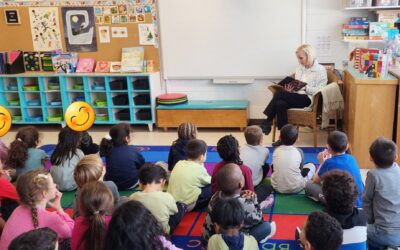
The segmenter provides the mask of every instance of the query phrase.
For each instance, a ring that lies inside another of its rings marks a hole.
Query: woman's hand
[[[284,90],[288,92],[292,92],[294,88],[294,85],[291,83],[289,84],[284,85]]]

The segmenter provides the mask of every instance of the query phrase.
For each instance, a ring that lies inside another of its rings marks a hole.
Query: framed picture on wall
[[[4,12],[5,20],[6,24],[11,25],[16,25],[21,24],[20,20],[19,11],[15,9],[5,9]]]

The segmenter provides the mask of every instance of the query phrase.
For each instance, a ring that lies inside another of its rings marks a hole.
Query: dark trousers
[[[198,198],[196,202],[195,206],[193,210],[197,210],[196,211],[207,207],[208,203],[210,200],[212,196],[212,192],[211,185],[210,183],[209,185],[205,186],[202,188],[201,189],[201,193]]]
[[[267,120],[271,122],[276,115],[277,120],[278,130],[288,123],[287,110],[291,108],[303,108],[309,106],[311,102],[310,98],[304,94],[293,93],[284,91],[278,91],[273,97],[273,98],[264,111],[264,114],[268,117]]]
[[[170,233],[172,236],[172,234],[184,216],[186,211],[186,206],[185,204],[180,202],[176,202],[176,204],[178,208],[178,212],[170,216],[169,221]]]
[[[266,199],[272,192],[272,187],[262,182],[256,186],[255,187],[255,193],[257,194],[258,202],[260,203]],[[262,166],[263,174],[263,179],[267,176],[270,167],[268,163],[266,163]]]

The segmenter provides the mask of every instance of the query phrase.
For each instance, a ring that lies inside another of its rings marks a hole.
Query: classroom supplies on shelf
[[[349,57],[350,61],[354,61],[354,63],[353,64],[355,69],[360,69],[361,65],[362,55],[364,53],[370,52],[371,53],[379,53],[380,50],[378,49],[356,48],[351,52]]]
[[[369,37],[369,39],[374,40],[383,40],[388,37],[387,31],[389,28],[389,23],[385,22],[370,22]]]
[[[39,56],[39,52],[24,52],[23,55],[24,55],[24,59],[25,71],[40,71]]]
[[[40,53],[40,57],[41,67],[42,71],[54,71],[52,59],[52,52],[42,52]]]
[[[171,93],[167,94],[164,94],[157,96],[156,100],[157,104],[166,105],[172,105],[184,103],[188,102],[188,99],[186,94],[180,93]]]
[[[13,51],[12,51],[0,53],[0,74],[16,74],[25,72],[25,69],[23,55],[22,51],[17,50]]]
[[[96,64],[95,72],[100,73],[106,73],[110,72],[110,65],[111,65],[109,61],[98,61]]]
[[[144,47],[140,46],[135,47],[123,48],[122,47],[121,66],[121,72],[143,72],[144,56]]]
[[[52,61],[53,67],[55,72],[60,73],[74,73],[76,70],[77,61],[78,61],[77,53],[72,52],[70,53],[52,53]]]
[[[79,59],[76,70],[77,73],[89,73],[93,72],[95,65],[95,59],[93,58],[79,58]]]
[[[355,40],[367,40],[369,37],[369,21],[367,17],[352,17],[347,24],[343,24],[342,30],[343,38],[345,41],[350,40],[348,41]]]

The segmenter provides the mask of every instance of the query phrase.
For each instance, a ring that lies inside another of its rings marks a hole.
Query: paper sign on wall
[[[109,26],[100,26],[98,27],[99,37],[99,42],[102,43],[110,43],[110,31]]]
[[[139,39],[140,45],[155,45],[155,33],[154,24],[140,24],[138,25],[139,33]]]
[[[53,50],[62,49],[60,29],[59,25],[58,8],[56,7],[41,7],[39,8],[29,8],[30,24],[33,43],[33,47],[35,51],[49,51]]]

